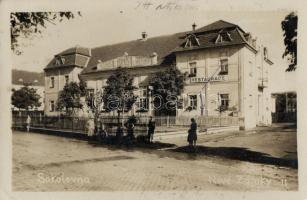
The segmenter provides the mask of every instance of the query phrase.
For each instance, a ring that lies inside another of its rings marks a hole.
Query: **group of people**
[[[187,141],[191,147],[195,147],[196,146],[197,136],[197,124],[195,119],[191,117],[191,123],[190,128],[188,131]],[[91,136],[98,136],[100,140],[101,139],[105,138],[109,135],[108,134],[103,125],[103,124],[99,123],[98,127],[94,125],[94,121],[93,120],[89,122],[89,126],[95,127],[92,130],[88,131],[88,135]],[[147,124],[147,142],[149,143],[153,143],[153,140],[156,126],[155,122],[152,117],[150,117]],[[128,120],[124,125],[126,129],[127,134],[126,135],[128,140],[130,141],[134,141],[135,137],[134,132],[135,124],[134,120]],[[119,143],[121,141],[124,135],[124,127],[120,124],[119,124],[116,130],[116,139]]]
[[[108,135],[108,133],[105,128],[102,122],[94,122],[94,119],[90,118],[87,122],[86,127],[86,131],[88,135],[88,136],[96,138],[99,140],[106,138]],[[128,140],[130,141],[134,141],[135,139],[134,131],[135,125],[135,121],[130,119],[123,126],[119,123],[117,128],[116,131],[116,139],[119,143],[121,141],[124,135],[124,126],[126,129],[126,135]],[[154,142],[153,141],[153,136],[155,132],[155,126],[156,128],[155,122],[152,117],[150,117],[147,124],[147,141],[150,143]]]

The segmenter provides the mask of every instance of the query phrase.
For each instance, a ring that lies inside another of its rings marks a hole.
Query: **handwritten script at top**
[[[152,10],[157,10],[155,11],[164,10],[170,11],[179,10],[196,10],[197,8],[197,7],[189,3],[189,1],[170,1],[160,2],[153,0],[145,0],[141,1],[138,1],[136,6],[135,9]],[[194,0],[190,0],[192,1]]]

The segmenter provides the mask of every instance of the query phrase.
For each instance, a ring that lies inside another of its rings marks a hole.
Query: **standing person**
[[[153,142],[153,137],[155,130],[155,123],[152,119],[152,117],[151,115],[149,121],[147,125],[148,129],[148,142],[151,143]]]
[[[187,139],[189,143],[190,146],[194,146],[194,147],[196,146],[197,136],[197,124],[194,118],[191,118],[191,124],[190,128],[188,132],[188,139]]]
[[[94,137],[96,129],[94,121],[95,120],[91,117],[90,117],[87,122],[86,125],[86,131],[88,136],[90,137]]]
[[[126,128],[127,126],[127,135],[130,140],[134,140],[134,128],[135,126],[133,122],[131,121],[133,120],[129,120],[127,123]]]
[[[26,124],[27,131],[28,133],[30,129],[31,119],[30,115],[27,115]]]

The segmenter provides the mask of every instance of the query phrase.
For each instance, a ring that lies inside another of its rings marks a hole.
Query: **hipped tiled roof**
[[[68,49],[58,54],[58,56],[63,56],[67,57],[65,60],[66,64],[84,67],[83,73],[97,72],[97,63],[108,61],[122,56],[127,53],[130,56],[151,56],[154,52],[157,53],[158,59],[157,65],[162,65],[171,63],[175,59],[174,52],[178,51],[191,50],[203,48],[221,47],[222,46],[242,44],[249,44],[243,35],[245,32],[237,25],[220,20],[208,25],[192,31],[177,33],[170,35],[141,39],[109,45],[94,48],[90,49],[82,47],[76,47]],[[184,45],[186,40],[186,36],[192,33],[197,36],[200,46],[186,47]],[[232,40],[220,42],[216,42],[216,39],[220,31],[225,31],[229,34]],[[50,68],[55,66],[55,59],[53,59],[46,68]],[[91,58],[86,66],[86,56]],[[69,57],[73,55],[79,55],[79,57]]]
[[[78,47],[71,48],[64,51],[54,56],[54,58],[50,61],[45,69],[55,68],[62,67],[74,66],[81,67],[86,67],[86,65],[91,54],[90,51],[90,49],[88,48],[77,46]],[[62,60],[60,60],[60,65],[56,60],[58,59],[64,59]]]

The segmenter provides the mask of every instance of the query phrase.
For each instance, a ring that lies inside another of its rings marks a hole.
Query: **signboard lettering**
[[[212,77],[191,77],[190,80],[191,83],[199,83],[208,82],[221,81],[225,81],[225,76],[214,76]]]

